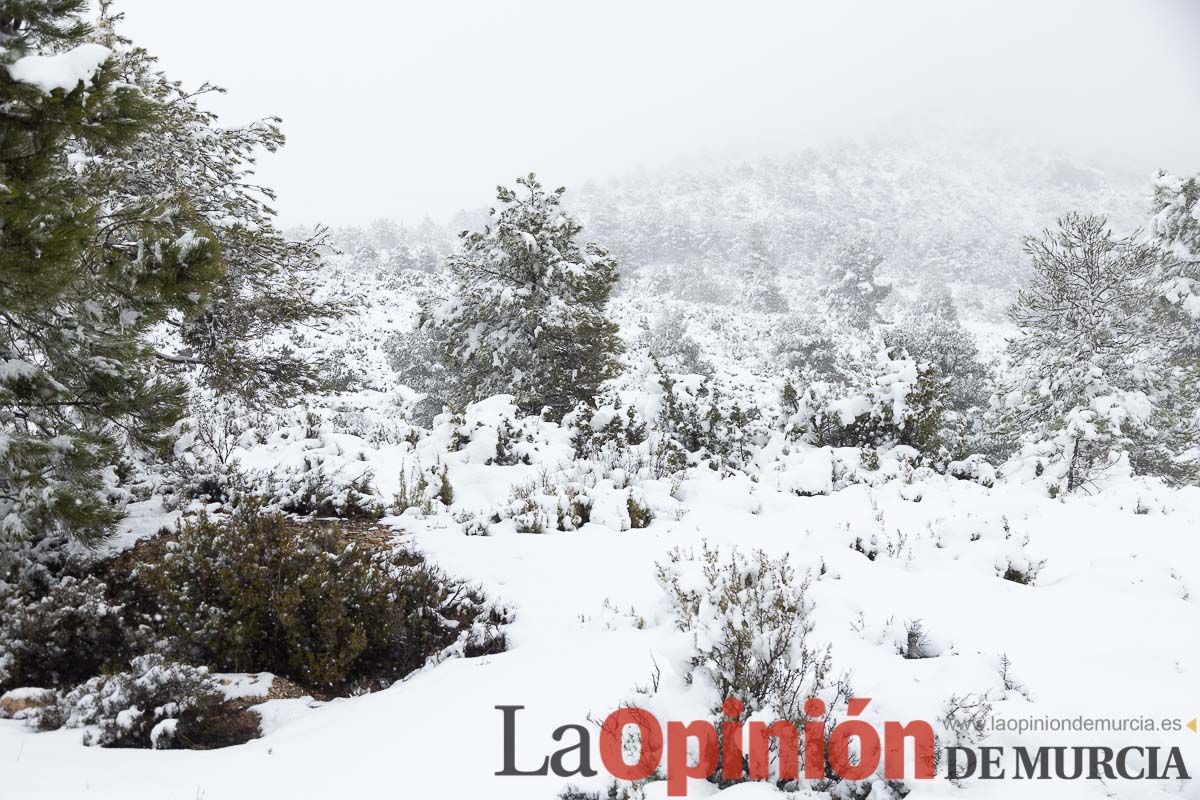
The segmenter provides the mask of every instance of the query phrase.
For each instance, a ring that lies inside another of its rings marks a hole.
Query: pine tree
[[[991,393],[991,376],[987,367],[981,362],[978,349],[970,332],[962,324],[952,297],[947,293],[935,293],[917,302],[884,334],[887,345],[905,350],[914,359],[932,364],[946,385],[945,402],[947,410],[962,414],[973,413],[986,406]]]
[[[743,297],[746,307],[752,310],[770,313],[782,313],[788,311],[788,304],[780,288],[778,267],[771,254],[765,232],[760,225],[755,225],[748,235],[745,242],[740,244],[741,279],[744,283]]]
[[[1020,436],[1031,452],[1049,461],[1057,471],[1051,475],[1067,492],[1080,487],[1127,456],[1135,469],[1169,475],[1174,471],[1176,447],[1162,421],[1181,403],[1179,375],[1163,351],[1172,337],[1153,312],[1160,285],[1156,278],[1160,254],[1155,248],[1133,238],[1115,238],[1103,217],[1072,214],[1059,221],[1058,229],[1026,240],[1025,250],[1033,258],[1034,278],[1009,312],[1021,333],[1008,344],[1013,371],[1005,390],[1005,423],[1009,431]]]
[[[160,196],[185,198],[191,214],[203,221],[220,250],[225,272],[204,301],[167,316],[169,335],[156,350],[157,358],[177,371],[194,370],[201,381],[218,391],[236,394],[247,400],[283,402],[302,392],[320,388],[320,365],[299,356],[284,343],[270,342],[271,335],[296,324],[311,324],[341,311],[339,304],[314,300],[314,276],[321,263],[319,248],[326,242],[323,230],[299,241],[289,239],[274,226],[273,191],[254,182],[254,165],[258,152],[275,153],[285,142],[277,118],[265,118],[244,126],[226,127],[199,103],[222,88],[205,83],[191,92],[159,70],[154,57],[116,32],[122,15],[111,13],[108,0],[100,4],[100,19],[92,38],[112,50],[113,66],[120,80],[136,88],[158,110],[149,123],[119,143],[106,145],[102,151],[83,140],[76,147],[77,173],[89,195],[99,200],[99,235],[105,236],[111,220]]]
[[[1200,469],[1200,318],[1200,175],[1183,179],[1160,172],[1155,178],[1151,221],[1147,229],[1149,241],[1157,247],[1162,256],[1155,274],[1155,301],[1153,311],[1160,334],[1160,342],[1175,385],[1172,402],[1162,407],[1158,424],[1184,457],[1161,463],[1178,480],[1195,480]]]
[[[561,208],[562,188],[547,193],[533,174],[517,179],[518,189],[498,187],[499,206],[490,211],[491,222],[481,231],[462,233],[460,251],[449,258],[448,265],[454,284],[449,301],[426,309],[424,329],[440,350],[444,364],[456,377],[449,401],[457,406],[500,393],[512,394],[523,411],[537,414],[547,407],[556,418],[593,397],[603,382],[616,374],[621,347],[616,325],[605,316],[605,308],[618,277],[616,261],[598,244],[577,242],[583,227]]]
[[[831,246],[826,263],[819,276],[821,283],[818,289],[828,311],[835,319],[856,329],[864,330],[880,320],[879,309],[891,292],[891,286],[879,283],[877,273],[884,260],[882,253],[872,241],[857,233],[849,233],[838,237]]]
[[[157,103],[123,81],[109,50],[88,39],[92,32],[83,21],[87,0],[42,0],[7,4],[0,26],[0,289],[0,544],[61,532],[92,542],[108,531],[120,513],[106,502],[103,490],[115,480],[117,454],[127,448],[152,449],[164,445],[163,434],[180,416],[185,387],[155,373],[152,351],[141,342],[146,332],[173,312],[194,310],[221,274],[220,252],[209,227],[180,192],[170,192],[110,210],[77,178],[75,152],[101,153],[121,149],[155,125],[161,111]]]
[[[1184,340],[1184,349],[1177,355],[1194,363],[1200,363],[1200,175],[1184,179],[1161,172],[1155,178],[1151,221],[1147,230],[1150,241],[1163,252],[1157,278],[1161,290],[1159,308],[1178,328]]]

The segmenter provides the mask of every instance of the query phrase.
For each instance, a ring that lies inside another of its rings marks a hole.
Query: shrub
[[[134,651],[123,615],[124,607],[108,601],[106,584],[94,577],[79,578],[68,576],[55,582],[44,596],[34,599],[17,593],[4,601],[0,618],[0,691],[21,686],[56,687],[72,686],[108,668],[125,663]]]
[[[646,528],[653,519],[653,512],[632,490],[626,502],[630,523],[630,528],[635,529]]]
[[[707,672],[718,692],[718,702],[735,697],[744,703],[747,715],[767,709],[778,718],[803,722],[802,701],[826,686],[832,670],[830,649],[810,645],[812,603],[808,598],[810,579],[808,575],[798,581],[786,558],[774,559],[757,550],[748,559],[735,550],[723,560],[720,551],[705,544],[699,559],[676,548],[670,555],[668,564],[657,564],[658,577],[671,601],[679,630],[693,633],[695,640],[694,668]]]
[[[56,704],[40,710],[33,719],[41,729],[91,727],[84,739],[84,744],[108,747],[155,748],[210,747],[241,743],[259,735],[258,719],[252,712],[225,706],[223,695],[206,669],[172,662],[157,654],[134,657],[128,671],[93,678],[66,693]]]
[[[351,519],[377,519],[383,515],[383,505],[372,489],[373,474],[369,469],[349,481],[329,473],[320,461],[305,458],[303,470],[298,472],[289,471],[282,485],[274,487],[274,476],[268,477],[268,491],[254,490],[250,493],[271,501],[278,497],[280,511],[301,516],[315,516]]]
[[[136,579],[156,604],[171,655],[232,671],[272,671],[313,689],[337,690],[353,686],[387,683],[421,666],[431,656],[466,636],[486,639],[498,633],[484,618],[485,607],[479,594],[452,580],[411,551],[375,552],[346,540],[335,527],[290,525],[283,517],[245,509],[224,525],[206,518],[182,528],[163,559],[139,567]]]

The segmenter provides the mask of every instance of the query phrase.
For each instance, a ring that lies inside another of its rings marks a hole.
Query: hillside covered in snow
[[[284,143],[276,118],[228,128],[189,93],[119,32],[119,16],[68,0],[24,3],[0,25],[0,473],[0,797],[62,799],[456,798],[576,800],[1001,798],[1200,798],[1196,694],[1200,659],[1200,176],[1130,176],[1045,151],[954,137],[835,144],[771,158],[692,163],[562,190],[529,172],[448,221],[283,232],[253,164]]]

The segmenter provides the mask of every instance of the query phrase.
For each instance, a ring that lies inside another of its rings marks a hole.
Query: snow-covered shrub
[[[459,525],[463,535],[472,536],[485,536],[489,535],[489,531],[488,526],[485,520],[480,518],[479,513],[468,511],[463,511],[455,514],[454,519]]]
[[[986,487],[992,487],[997,479],[996,470],[983,455],[973,454],[964,459],[950,462],[947,468],[947,473],[951,476],[960,480],[972,481]]]
[[[644,501],[641,497],[639,492],[632,489],[626,503],[626,506],[630,522],[630,529],[638,529],[647,527],[654,518],[654,514],[652,510]]]
[[[989,429],[989,402],[995,385],[991,371],[982,361],[974,339],[961,323],[951,297],[944,292],[925,299],[914,306],[895,324],[882,332],[886,345],[922,364],[928,365],[925,381],[937,383],[936,394],[942,406],[938,443],[951,458],[962,458],[970,453],[983,452],[997,456],[1007,455],[995,451],[995,441]]]
[[[680,452],[679,462],[707,459],[712,470],[744,470],[750,465],[754,450],[768,442],[771,426],[752,399],[746,398],[745,406],[737,397],[742,393],[724,392],[715,382],[695,376],[672,376],[657,366],[662,400],[656,427],[667,438],[670,447]]]
[[[234,506],[244,503],[261,504],[286,513],[307,517],[312,516],[352,519],[377,519],[384,514],[385,505],[373,486],[374,474],[369,468],[362,467],[352,470],[327,468],[323,456],[304,456],[302,466],[240,472],[234,477],[231,495]]]
[[[614,781],[603,794],[599,792],[587,792],[572,786],[565,787],[558,796],[558,800],[633,800],[634,795],[630,794],[631,790],[623,787]]]
[[[494,513],[494,522],[510,519],[518,533],[542,533],[550,530],[573,531],[590,521],[591,511],[594,500],[591,491],[596,486],[596,475],[579,469],[553,472],[542,471],[538,479],[520,483],[512,487],[507,503]]]
[[[802,438],[813,444],[837,447],[874,448],[912,447],[932,461],[941,456],[943,428],[942,388],[932,365],[912,359],[906,353],[885,349],[876,352],[873,364],[863,368],[853,388],[844,394],[828,384],[818,383],[806,387],[804,392],[794,392],[792,403],[796,410],[787,422],[787,430],[792,438]]]
[[[996,565],[996,573],[1005,579],[1023,585],[1030,585],[1034,583],[1039,573],[1046,563],[1044,559],[1039,560],[1031,557],[1026,553],[1025,544],[1022,547],[999,560]]]
[[[438,341],[439,331],[434,328],[418,329],[411,331],[399,332],[391,336],[384,344],[389,364],[395,372],[398,380],[421,395],[413,410],[413,420],[419,424],[427,425],[450,404],[453,391],[453,374],[441,361],[440,354],[446,346],[444,342]]]
[[[248,509],[222,524],[206,518],[181,527],[162,559],[141,565],[135,574],[139,583],[156,604],[161,633],[169,638],[169,652],[175,657],[230,671],[270,671],[312,688],[337,689],[362,681],[387,682],[421,666],[427,658],[455,642],[485,608],[479,594],[451,580],[412,551],[376,552],[347,539],[334,527],[294,525],[281,517]]]
[[[156,653],[133,658],[129,670],[92,678],[61,696],[56,704],[37,710],[32,719],[41,729],[86,728],[84,744],[103,746],[163,749],[219,746],[243,742],[260,735],[254,713],[223,707],[224,696],[206,668],[171,662]]]
[[[407,464],[402,465],[399,478],[399,488],[394,496],[393,507],[395,513],[402,514],[411,508],[425,515],[433,514],[439,505],[448,507],[453,504],[454,492],[448,476],[448,470],[445,465],[423,469],[418,462],[410,471]]]
[[[530,465],[544,461],[547,452],[563,438],[565,433],[556,424],[548,422],[535,415],[523,415],[515,404],[512,395],[497,395],[469,405],[461,414],[442,414],[437,417],[430,435],[436,441],[444,441],[450,452],[462,453],[466,463],[499,466]]]
[[[846,349],[839,345],[837,334],[827,322],[809,317],[794,316],[787,319],[778,334],[774,349],[775,363],[784,369],[797,372],[807,381],[824,381],[835,382],[842,379],[841,367]]]
[[[662,313],[651,328],[642,338],[642,343],[654,361],[673,373],[711,375],[712,367],[704,360],[700,344],[688,333],[687,316],[681,309],[672,309]]]
[[[747,557],[735,550],[727,555],[705,544],[701,555],[674,549],[666,562],[657,565],[657,576],[671,602],[677,628],[694,636],[693,677],[702,672],[716,690],[715,710],[728,697],[743,701],[747,714],[763,711],[769,716],[801,723],[805,718],[801,702],[828,687],[832,676],[831,651],[813,644],[809,637],[813,630],[809,575],[799,579],[785,557],[776,560],[760,550]]]
[[[92,676],[107,668],[124,663],[134,651],[122,606],[109,601],[106,584],[92,576],[81,578],[67,576],[56,581],[45,595],[32,598],[22,593],[15,593],[0,604],[0,691],[20,686],[57,687],[71,686]]]

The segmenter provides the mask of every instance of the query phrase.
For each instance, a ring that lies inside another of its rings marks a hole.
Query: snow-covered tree
[[[482,231],[462,232],[461,250],[447,260],[453,283],[448,301],[426,309],[424,327],[439,346],[443,361],[456,378],[449,400],[456,406],[500,393],[513,394],[521,410],[535,414],[547,408],[558,417],[595,395],[601,383],[618,372],[616,357],[622,349],[615,324],[605,316],[605,308],[618,276],[616,260],[599,244],[578,242],[583,227],[561,208],[562,188],[547,193],[532,173],[517,180],[518,188],[498,187],[499,205],[490,211],[490,222]]]
[[[159,359],[177,369],[196,369],[201,380],[215,389],[246,397],[280,401],[319,386],[319,365],[291,350],[285,341],[272,341],[272,335],[297,323],[310,324],[339,311],[337,304],[315,301],[313,277],[320,264],[319,246],[324,242],[322,230],[300,240],[293,240],[275,228],[272,190],[254,181],[254,163],[259,152],[274,153],[285,143],[277,118],[262,119],[243,126],[223,127],[215,114],[199,106],[201,101],[224,90],[206,83],[190,92],[161,72],[154,57],[118,34],[116,27],[122,16],[111,13],[105,1],[93,38],[112,50],[113,67],[119,80],[138,89],[155,110],[149,122],[123,141],[99,149],[84,139],[73,144],[77,175],[98,205],[98,236],[110,237],[113,223],[129,211],[163,197],[178,198],[202,222],[219,251],[224,270],[205,302],[170,315],[166,320],[170,333],[157,349]]]
[[[1127,457],[1136,470],[1174,475],[1183,469],[1175,460],[1179,443],[1171,434],[1175,415],[1193,402],[1178,392],[1186,384],[1184,370],[1171,356],[1175,336],[1160,324],[1161,317],[1153,313],[1161,293],[1158,266],[1161,255],[1154,247],[1133,238],[1115,238],[1103,217],[1072,214],[1060,220],[1057,230],[1026,239],[1025,247],[1033,262],[1035,277],[1009,312],[1021,333],[1009,342],[1011,373],[1003,395],[1006,428],[1021,438],[1026,456],[1036,456],[1043,468],[1051,468],[1050,481],[1066,491],[1076,489]]]
[[[947,410],[963,414],[986,407],[991,391],[989,370],[982,362],[973,336],[962,324],[952,297],[943,291],[923,298],[906,311],[884,335],[888,345],[902,349],[918,361],[931,363],[946,388],[943,398]]]
[[[772,313],[787,312],[788,304],[780,288],[778,265],[772,256],[765,232],[760,225],[752,229],[745,242],[738,249],[740,280],[743,284],[743,296],[745,305],[752,310]]]
[[[44,0],[6,5],[0,29],[0,543],[63,532],[91,541],[104,534],[120,515],[105,498],[105,489],[116,482],[117,455],[123,448],[151,449],[163,444],[163,434],[180,416],[185,387],[156,373],[154,354],[142,341],[147,330],[173,313],[194,313],[223,272],[220,255],[210,227],[183,190],[164,191],[112,209],[77,176],[86,165],[78,154],[118,151],[154,128],[161,110],[155,101],[125,81],[109,49],[89,39],[86,0]]]
[[[1186,340],[1186,347],[1178,354],[1195,362],[1200,360],[1200,174],[1186,179],[1159,172],[1154,183],[1152,216],[1147,232],[1150,240],[1164,253],[1158,278],[1161,292],[1160,309],[1173,320]]]
[[[866,329],[879,320],[879,308],[891,292],[891,286],[879,282],[877,273],[885,258],[876,244],[859,234],[851,233],[837,237],[831,245],[826,262],[820,272],[818,290],[829,313],[838,320],[854,328]]]
[[[974,338],[961,322],[954,301],[948,292],[935,292],[920,300],[899,317],[895,324],[885,329],[882,334],[887,346],[900,350],[927,367],[926,379],[937,384],[937,394],[944,407],[941,423],[940,442],[951,458],[961,458],[977,453],[993,454],[994,445],[986,419],[994,384],[991,370],[982,362]]]

